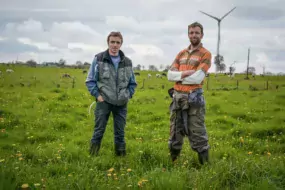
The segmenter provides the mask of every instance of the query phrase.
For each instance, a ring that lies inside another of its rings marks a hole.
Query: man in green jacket
[[[89,72],[86,81],[86,85],[90,94],[96,98],[95,121],[95,129],[91,140],[90,153],[92,155],[98,155],[102,140],[111,111],[113,113],[114,124],[115,155],[122,156],[126,155],[126,145],[124,136],[125,134],[124,129],[125,129],[127,110],[127,104],[129,100],[133,96],[137,85],[133,71],[132,61],[127,57],[124,54],[120,49],[123,42],[123,38],[120,32],[111,32],[107,38],[108,48],[107,50],[96,55],[89,69]]]

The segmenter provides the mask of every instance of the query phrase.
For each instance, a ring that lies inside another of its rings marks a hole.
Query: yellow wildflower
[[[29,185],[28,184],[24,184],[20,187],[23,189],[25,189],[29,188]]]
[[[113,172],[114,170],[114,168],[111,168],[107,171],[109,172]]]
[[[129,168],[128,170],[127,168],[127,172],[131,172],[133,170]]]

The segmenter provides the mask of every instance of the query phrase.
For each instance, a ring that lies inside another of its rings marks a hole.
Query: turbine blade
[[[220,19],[216,17],[202,11],[199,11],[202,13],[214,19],[219,21]]]
[[[233,11],[236,7],[235,7],[232,9],[221,18],[221,21],[223,19]]]

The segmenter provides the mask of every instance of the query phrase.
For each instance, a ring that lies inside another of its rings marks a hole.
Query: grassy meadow
[[[155,78],[147,79],[148,71],[142,71],[140,76],[136,76],[138,84],[135,95],[128,105],[128,112],[126,129],[127,157],[114,157],[113,119],[110,117],[103,140],[99,157],[90,157],[88,152],[90,139],[94,129],[94,106],[88,114],[89,106],[95,100],[89,94],[85,85],[86,75],[79,69],[53,68],[30,68],[22,66],[11,67],[15,72],[10,74],[6,73],[7,66],[0,65],[0,136],[0,189],[132,189],[285,189],[285,77],[277,76],[264,77],[258,76],[245,81],[243,75],[236,75],[233,80],[222,74],[217,77],[211,75],[207,91],[207,79],[205,80],[206,116],[206,122],[209,138],[211,163],[203,166],[199,164],[196,153],[191,150],[187,138],[185,138],[182,154],[174,165],[170,160],[168,149],[169,121],[169,112],[168,108],[171,100],[166,91],[174,85],[165,78]],[[76,78],[73,89],[73,79],[60,77],[63,73],[68,73]]]

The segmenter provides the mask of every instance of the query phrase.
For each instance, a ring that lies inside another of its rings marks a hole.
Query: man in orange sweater
[[[170,106],[171,117],[170,118],[170,130],[169,147],[172,160],[175,161],[181,152],[184,136],[187,136],[190,142],[191,148],[198,153],[198,158],[200,163],[203,164],[209,160],[209,153],[208,151],[210,147],[208,143],[208,138],[205,123],[205,101],[203,95],[202,85],[207,72],[211,65],[211,53],[202,46],[201,40],[203,37],[203,27],[200,23],[196,22],[188,25],[188,36],[191,44],[185,49],[179,52],[171,66],[168,72],[168,80],[175,82],[173,94],[172,96],[173,100]]]

